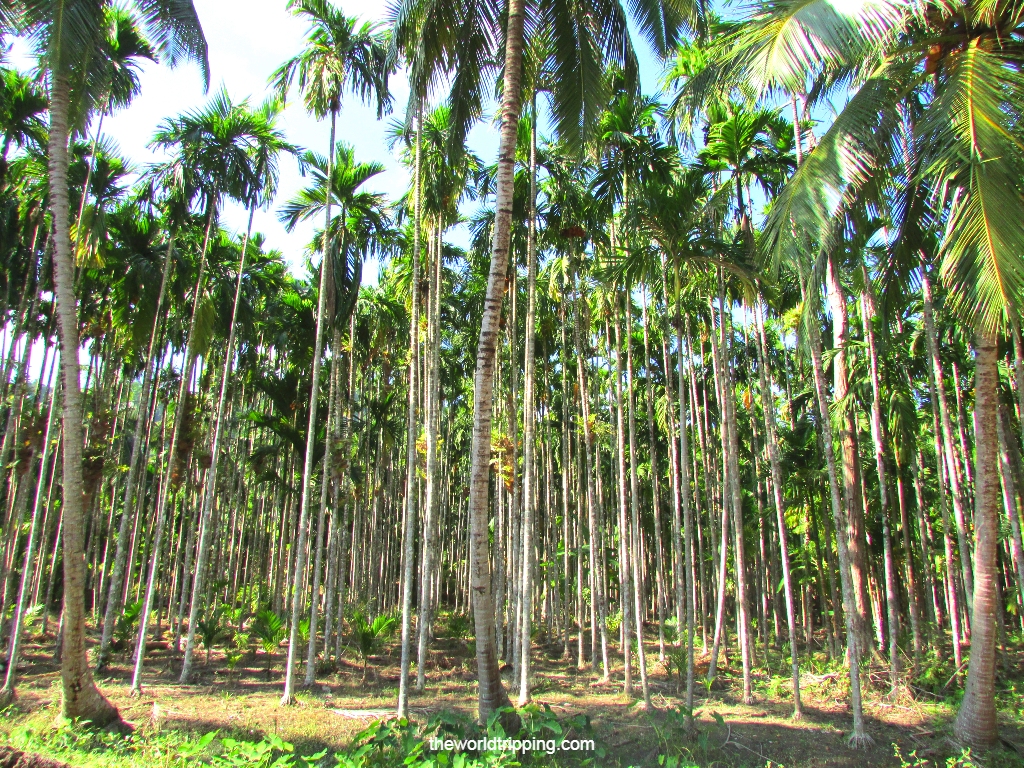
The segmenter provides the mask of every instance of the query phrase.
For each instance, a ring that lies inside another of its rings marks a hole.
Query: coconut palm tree
[[[78,357],[79,337],[68,197],[68,141],[78,126],[73,124],[73,86],[104,39],[106,12],[111,3],[106,0],[67,0],[57,3],[40,0],[18,0],[6,6],[14,9],[19,26],[30,35],[48,77],[50,98],[49,168],[55,248],[54,255],[59,332],[63,363],[63,449],[64,631],[61,666],[63,714],[69,718],[89,720],[100,726],[119,719],[118,711],[96,689],[86,658],[84,629],[85,529],[82,505],[82,408]],[[207,46],[192,0],[137,0],[133,5],[138,8],[147,38],[153,41],[159,57],[173,65],[184,59],[198,63],[208,83]]]
[[[1024,161],[1019,127],[1005,107],[1022,82],[1017,61],[1022,22],[1014,4],[997,0],[978,6],[958,2],[951,5],[928,4],[921,12],[897,2],[857,3],[840,7],[826,2],[780,2],[764,8],[739,30],[719,73],[723,82],[746,82],[762,93],[775,87],[798,95],[853,75],[861,84],[779,195],[765,224],[764,253],[774,263],[803,257],[802,252],[829,253],[845,235],[841,225],[852,202],[874,194],[874,183],[887,168],[901,168],[909,182],[893,190],[897,218],[888,242],[899,274],[918,268],[931,221],[939,240],[937,255],[940,279],[949,287],[953,315],[976,336],[975,417],[976,426],[974,590],[971,657],[966,690],[954,730],[958,738],[973,745],[989,746],[998,739],[994,699],[996,556],[999,496],[996,382],[996,348],[999,334],[1019,311],[1024,272],[1020,259],[1024,238],[1018,223],[1024,204],[1019,178]],[[867,733],[855,723],[853,742],[864,742]]]

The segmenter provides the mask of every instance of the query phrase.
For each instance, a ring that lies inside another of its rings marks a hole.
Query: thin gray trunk
[[[757,343],[758,366],[762,400],[762,410],[765,422],[773,495],[780,548],[780,558],[787,615],[787,624],[794,692],[794,704],[793,719],[801,719],[802,713],[796,621],[788,548],[787,528],[785,518],[785,502],[783,492],[782,465],[778,447],[777,430],[775,415],[775,400],[772,389],[772,384],[767,365],[767,349],[764,329],[763,304],[759,301],[754,309],[757,326]]]
[[[408,379],[408,402],[406,422],[406,480],[404,514],[402,529],[403,555],[403,569],[401,581],[401,659],[399,692],[397,706],[397,717],[408,717],[408,681],[411,656],[413,577],[414,538],[417,510],[416,456],[417,424],[417,375],[419,347],[419,264],[421,245],[421,158],[423,102],[421,97],[417,110],[414,191],[414,241],[412,259],[409,368]]]
[[[179,683],[186,684],[190,681],[195,643],[195,635],[201,605],[204,599],[205,576],[212,534],[211,518],[216,496],[227,392],[233,360],[233,350],[245,272],[246,256],[255,210],[255,204],[250,209],[247,230],[243,240],[228,338],[225,346],[223,370],[221,376],[217,409],[214,419],[214,432],[211,449],[211,464],[207,476],[200,517],[200,541],[192,587],[191,602],[188,625],[188,631]]]
[[[535,444],[535,344],[537,262],[536,245],[536,202],[537,188],[536,165],[537,121],[536,97],[534,93],[532,108],[530,159],[530,201],[527,255],[527,307],[524,360],[525,374],[523,407],[524,413],[524,439],[522,546],[520,595],[522,602],[520,636],[520,673],[518,706],[525,706],[530,700],[530,662],[533,604],[533,567],[535,500],[536,495]],[[580,389],[581,400],[586,400],[586,392]],[[585,447],[584,451],[589,458],[589,448]]]

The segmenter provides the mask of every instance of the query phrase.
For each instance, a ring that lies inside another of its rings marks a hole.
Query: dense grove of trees
[[[507,688],[528,702],[540,643],[652,705],[647,673],[660,661],[678,674],[680,701],[693,710],[696,660],[707,660],[709,682],[725,657],[739,657],[746,701],[760,665],[791,667],[794,717],[800,717],[800,669],[815,651],[847,664],[855,745],[869,740],[861,705],[861,665],[883,660],[897,689],[926,667],[951,657],[964,694],[955,733],[981,747],[998,740],[994,696],[1000,643],[1023,629],[1024,354],[1019,321],[1024,282],[1021,4],[1003,0],[970,3],[780,0],[726,19],[685,0],[558,2],[405,0],[379,25],[347,18],[327,0],[292,0],[290,8],[309,23],[308,45],[273,75],[273,99],[260,105],[217,92],[203,108],[165,120],[152,139],[167,161],[138,169],[102,134],[103,118],[131,106],[143,59],[208,68],[204,35],[189,0],[0,2],[0,23],[37,45],[39,73],[0,72],[0,269],[3,539],[0,604],[7,663],[2,697],[13,696],[25,624],[57,632],[66,715],[104,724],[119,718],[91,678],[118,654],[133,661],[132,691],[141,690],[147,641],[163,635],[180,657],[180,684],[225,636],[288,648],[282,706],[335,662],[351,633],[365,658],[395,619],[401,632],[400,715],[426,686],[433,629],[440,620],[474,627],[481,718],[509,703]],[[411,178],[407,195],[392,201],[372,190],[383,166],[362,161],[347,142],[342,105],[352,99],[375,105]],[[310,219],[319,226],[299,275],[252,228],[254,211],[272,207],[289,228]],[[326,146],[301,152],[288,141],[281,104],[298,98],[325,126]],[[464,140],[496,87],[500,140],[497,162],[474,155]],[[666,61],[660,96],[639,92],[635,43]],[[299,161],[309,186],[287,201],[276,196],[280,164]],[[250,210],[249,229],[236,237],[220,221],[229,200]],[[393,104],[388,80],[400,66],[410,75],[410,104]],[[366,259],[382,263],[376,285],[361,285]],[[471,248],[451,244],[457,226],[471,231]]]

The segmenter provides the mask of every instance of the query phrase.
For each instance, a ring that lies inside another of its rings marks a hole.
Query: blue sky
[[[271,73],[284,61],[301,50],[308,25],[286,10],[287,0],[194,0],[210,47],[211,93],[223,86],[235,101],[249,97],[256,104],[269,95],[267,83]],[[130,107],[104,120],[103,132],[118,144],[121,152],[139,167],[161,158],[147,146],[161,120],[202,106],[211,95],[205,92],[198,68],[186,64],[173,69],[146,61],[142,68],[141,93]],[[338,138],[354,146],[358,160],[382,162],[388,170],[374,180],[372,187],[396,200],[408,187],[408,175],[386,144],[386,130],[393,116],[378,122],[374,110],[350,97],[344,104],[338,127]],[[299,271],[315,225],[311,221],[288,234],[275,216],[277,208],[305,184],[294,162],[286,158],[282,163],[280,188],[274,208],[256,213],[254,228],[266,236],[266,248],[279,250],[295,271]],[[329,125],[306,114],[298,97],[293,98],[279,121],[290,142],[324,153],[329,139]],[[487,163],[493,162],[497,153],[497,132],[488,118],[474,129],[468,140],[472,148]],[[335,0],[347,14],[371,21],[384,21],[388,8],[382,0]],[[641,51],[642,76],[647,92],[656,89],[661,68],[646,51]],[[222,223],[228,230],[243,231],[247,221],[246,211],[230,203],[223,212]],[[408,98],[408,81],[401,71],[391,81],[397,112],[402,112]],[[28,70],[33,64],[23,46],[16,46],[10,57],[13,64]],[[467,233],[454,230],[449,238],[461,245],[468,244]],[[367,265],[364,278],[372,282],[376,275],[375,265]]]

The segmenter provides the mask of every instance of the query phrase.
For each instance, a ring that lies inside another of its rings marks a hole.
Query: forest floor
[[[678,765],[805,768],[877,766],[1024,767],[1024,642],[1012,642],[1003,657],[997,695],[1003,748],[966,759],[949,738],[960,695],[958,686],[946,683],[952,675],[952,664],[933,663],[895,697],[889,696],[888,671],[880,662],[868,666],[864,710],[874,746],[856,751],[847,745],[851,724],[846,673],[820,652],[802,672],[803,720],[791,720],[792,688],[785,660],[779,655],[755,670],[754,704],[742,705],[739,655],[731,653],[710,691],[699,681],[695,701],[695,728],[686,729],[674,678],[658,659],[656,639],[648,646],[652,713],[644,712],[641,701],[622,693],[621,666],[613,670],[613,684],[601,684],[593,673],[561,659],[561,646],[534,647],[535,702],[548,706],[562,722],[582,714],[591,721],[587,736],[595,738],[601,754],[581,755],[568,763],[616,768],[675,765],[670,758],[679,757]],[[215,650],[207,664],[205,654],[197,652],[195,684],[177,685],[178,660],[165,648],[151,651],[146,660],[142,697],[129,699],[130,664],[122,654],[96,681],[135,729],[134,740],[145,740],[159,734],[186,732],[189,739],[213,730],[236,739],[261,739],[273,734],[295,745],[297,754],[343,750],[374,720],[390,717],[397,697],[398,648],[393,644],[371,659],[366,682],[362,678],[362,666],[349,649],[338,668],[321,676],[314,687],[297,691],[297,707],[280,708],[284,653],[248,655],[229,672],[222,652]],[[53,641],[36,641],[26,647],[15,704],[0,714],[0,743],[58,758],[74,765],[156,764],[154,760],[105,760],[93,750],[79,760],[65,735],[59,743],[46,736],[56,719],[60,688],[59,669],[53,658]],[[439,639],[433,643],[426,692],[411,696],[412,719],[424,721],[441,711],[470,719],[475,711],[475,660],[471,641]],[[697,650],[698,681],[708,665]]]

